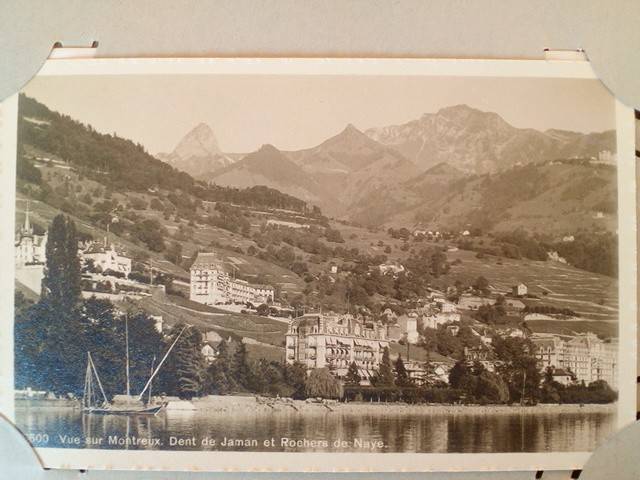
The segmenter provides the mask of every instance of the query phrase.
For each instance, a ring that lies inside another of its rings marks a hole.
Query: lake
[[[387,410],[373,411],[364,407],[362,413],[321,411],[311,412],[281,411],[235,414],[201,411],[190,412],[166,411],[155,417],[147,416],[83,415],[80,410],[71,408],[17,408],[16,423],[36,447],[159,449],[168,450],[295,451],[461,453],[593,451],[599,443],[615,430],[615,411],[567,412],[564,408],[558,411],[499,413],[391,413]]]

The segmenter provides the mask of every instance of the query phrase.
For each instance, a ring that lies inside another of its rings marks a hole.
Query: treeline
[[[18,172],[20,177],[37,184],[41,183],[33,165],[24,155],[23,145],[29,145],[58,157],[76,168],[79,172],[117,191],[129,190],[143,192],[157,188],[187,193],[201,200],[227,202],[261,208],[271,208],[292,210],[317,218],[323,218],[320,209],[292,196],[264,186],[241,189],[210,185],[195,180],[189,175],[174,168],[150,155],[141,145],[113,134],[100,134],[91,127],[64,115],[51,110],[36,100],[21,93],[19,101],[18,144],[21,152]]]
[[[554,241],[545,236],[532,235],[522,230],[517,230],[512,232],[502,232],[494,235],[490,243],[484,244],[484,241],[477,241],[470,239],[465,239],[458,244],[459,248],[475,251],[482,255],[486,254],[516,259],[528,258],[527,259],[543,261],[548,259],[548,252],[557,252],[560,257],[565,258],[570,265],[588,271],[613,277],[617,277],[617,260],[618,238],[616,234],[609,232],[579,232],[574,235],[574,240],[570,242]]]
[[[128,325],[131,367],[131,385],[134,391],[140,391],[148,378],[154,357],[160,357],[166,347],[164,340],[155,328],[155,322],[143,313],[121,313],[108,301],[94,299],[81,299],[81,274],[75,225],[67,218],[60,215],[55,217],[48,231],[45,271],[42,283],[42,292],[39,301],[33,304],[17,297],[15,319],[15,385],[19,388],[28,386],[61,394],[82,395],[84,374],[87,363],[87,353],[91,352],[104,387],[111,395],[123,392],[125,387],[125,330]]]
[[[89,125],[85,125],[69,117],[50,110],[44,105],[21,93],[19,100],[20,119],[18,125],[18,143],[30,145],[61,158],[88,174],[98,177],[101,182],[109,185],[115,189],[126,189],[143,191],[154,186],[171,190],[178,189],[188,191],[194,186],[194,180],[187,174],[177,170],[147,153],[141,145],[122,138],[116,135],[98,133]],[[35,118],[49,123],[38,123],[27,120],[27,118]]]
[[[243,189],[219,186],[214,184],[210,184],[206,187],[196,187],[196,195],[203,200],[215,202],[223,202],[247,206],[257,208],[265,208],[291,210],[305,214],[305,215],[318,218],[322,217],[322,213],[319,207],[309,205],[305,202],[295,197],[266,186],[255,186]]]

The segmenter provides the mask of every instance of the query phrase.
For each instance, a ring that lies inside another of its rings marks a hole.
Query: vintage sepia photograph
[[[219,452],[356,453],[469,454],[591,452],[620,427],[619,392],[625,377],[620,352],[619,184],[616,99],[595,77],[437,74],[422,75],[243,73],[126,73],[53,75],[36,76],[18,95],[15,196],[14,423],[37,449],[133,450]]]

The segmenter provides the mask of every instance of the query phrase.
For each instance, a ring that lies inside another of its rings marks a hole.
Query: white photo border
[[[582,468],[591,452],[511,453],[440,453],[318,453],[116,450],[36,448],[36,452],[44,467],[84,469],[110,469],[261,472],[401,472],[531,470],[561,470]],[[440,59],[256,58],[170,58],[114,59],[59,59],[46,61],[37,76],[176,75],[305,75],[509,77],[598,79],[588,61]],[[636,420],[637,330],[637,269],[635,133],[633,109],[616,100],[619,261],[619,329],[617,427],[620,429]],[[0,413],[10,420],[14,420],[13,347],[13,294],[14,288],[13,235],[15,219],[15,172],[18,93],[0,103],[0,212],[6,228],[0,229],[0,258],[5,266],[0,277],[0,305],[3,321],[0,330]]]

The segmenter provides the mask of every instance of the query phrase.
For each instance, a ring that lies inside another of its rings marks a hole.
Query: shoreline
[[[334,401],[319,402],[302,400],[278,399],[263,397],[224,395],[220,396],[212,395],[207,397],[195,398],[191,401],[174,398],[164,398],[167,405],[164,411],[168,414],[195,414],[199,413],[256,415],[289,413],[294,414],[348,414],[371,415],[385,414],[392,415],[477,415],[481,414],[494,415],[524,414],[613,413],[617,412],[617,403],[603,404],[540,404],[528,406],[496,404],[490,405],[468,404],[410,404],[398,402],[351,402],[345,403]],[[35,402],[16,398],[15,405],[16,409],[35,409],[39,410],[60,409],[80,409],[79,403],[41,400]]]

